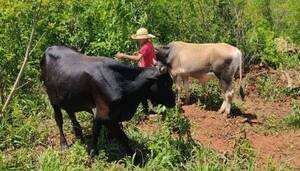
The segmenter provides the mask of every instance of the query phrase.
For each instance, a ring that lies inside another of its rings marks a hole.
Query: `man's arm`
[[[138,61],[142,58],[142,54],[138,53],[132,54],[134,55],[130,55],[123,53],[117,53],[116,56],[117,58],[122,59],[127,59],[131,60]]]

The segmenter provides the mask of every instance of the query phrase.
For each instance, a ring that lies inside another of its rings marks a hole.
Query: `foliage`
[[[263,61],[275,67],[285,66],[284,62],[290,58],[285,54],[277,54],[274,39],[281,36],[300,44],[300,39],[298,35],[300,22],[299,1],[295,0],[282,1],[266,0],[261,1],[221,0],[209,2],[203,0],[197,1],[187,1],[179,0],[172,2],[165,0],[147,1],[143,2],[135,0],[131,1],[124,0],[120,1],[81,0],[77,1],[73,0],[53,1],[44,0],[34,1],[8,1],[0,0],[0,22],[5,24],[0,25],[0,54],[1,58],[0,67],[1,86],[0,91],[0,100],[3,101],[7,91],[17,74],[21,60],[25,53],[25,49],[29,36],[32,19],[37,13],[38,19],[36,37],[34,44],[38,43],[30,57],[30,62],[22,82],[30,81],[30,84],[37,84],[39,72],[39,61],[46,47],[55,44],[61,44],[75,47],[88,55],[97,55],[112,56],[119,51],[133,52],[137,48],[135,43],[130,40],[130,36],[138,27],[145,26],[158,37],[155,41],[164,44],[176,40],[192,42],[226,42],[241,48],[245,57],[245,65],[255,62]],[[291,63],[294,68],[299,62],[295,54]]]
[[[190,128],[191,127],[188,119],[181,114],[178,108],[175,108],[175,109],[167,111],[163,117],[166,120],[164,120],[166,127],[170,129],[172,131],[179,134],[180,136],[185,134],[189,134]]]
[[[297,128],[300,128],[300,106],[299,101],[293,101],[292,110],[292,111],[291,115],[287,118],[286,119],[288,124]]]
[[[20,68],[29,38],[31,29],[32,19],[37,17],[37,25],[33,49],[23,77],[20,84],[21,88],[16,93],[4,117],[0,119],[0,170],[102,170],[106,169],[117,170],[159,170],[239,170],[243,169],[254,170],[254,162],[251,150],[246,141],[237,141],[238,146],[233,156],[228,157],[209,150],[192,141],[174,137],[174,133],[181,135],[187,134],[190,130],[191,124],[177,109],[167,110],[162,107],[154,109],[163,116],[154,123],[162,127],[162,131],[153,136],[139,130],[137,124],[143,116],[140,108],[134,119],[124,126],[127,133],[131,139],[136,141],[131,144],[141,150],[145,158],[144,166],[134,166],[133,158],[124,156],[115,141],[109,142],[105,141],[105,129],[103,129],[99,144],[101,148],[100,155],[93,160],[88,157],[86,151],[88,141],[81,144],[77,142],[72,145],[70,149],[64,152],[58,151],[58,133],[49,103],[39,79],[40,73],[39,63],[45,49],[49,46],[56,44],[71,46],[88,55],[113,57],[118,51],[133,52],[138,48],[135,42],[130,39],[130,35],[139,27],[147,27],[157,38],[153,40],[156,44],[166,44],[175,40],[180,40],[190,42],[225,42],[236,46],[242,50],[244,55],[244,65],[248,66],[254,63],[263,62],[276,68],[297,68],[299,64],[299,53],[290,56],[286,53],[277,53],[274,38],[283,37],[294,43],[300,43],[300,1],[296,0],[218,0],[214,1],[196,0],[187,1],[183,0],[170,1],[166,0],[141,1],[137,0],[112,0],[108,1],[98,0],[28,0],[24,1],[14,0],[0,0],[0,109],[3,104]],[[222,101],[218,84],[210,81],[207,85],[192,87],[196,95],[201,97],[199,103],[206,108],[214,105],[218,107]],[[294,93],[293,91],[279,88],[273,86],[274,81],[264,78],[259,81],[262,96],[276,98],[284,94]],[[84,129],[85,134],[90,133],[90,122],[92,115],[85,113],[79,113],[78,117]],[[288,121],[298,124],[298,105],[294,103],[293,113]],[[69,120],[65,119],[64,127],[67,135],[71,136],[72,128]]]
[[[221,91],[220,86],[217,80],[216,79],[214,80],[210,80],[207,82],[202,84],[197,82],[196,80],[192,83],[191,88],[191,96],[192,100],[194,99],[198,99],[197,100],[198,105],[206,109],[210,108],[215,109],[217,109],[221,104],[223,100]]]
[[[235,140],[234,156],[233,158],[238,161],[235,162],[239,163],[238,166],[242,168],[239,169],[247,170],[251,170],[255,168],[255,156],[254,151],[251,145],[245,137],[239,137],[239,138]]]
[[[49,132],[56,132],[57,128],[52,118],[44,119],[45,123],[53,122],[48,125],[47,129],[40,130],[35,136],[39,140],[37,144],[31,144],[36,141],[26,141],[22,146],[3,149],[0,154],[1,169],[5,170],[9,169],[42,170],[101,170],[105,169],[114,170],[118,169],[139,170],[143,169],[150,170],[180,170],[184,169],[191,170],[205,169],[203,170],[218,169],[235,169],[252,168],[252,159],[247,157],[240,157],[245,155],[248,156],[248,152],[241,151],[244,147],[243,143],[237,145],[239,149],[230,156],[224,156],[203,147],[191,139],[187,139],[176,137],[172,134],[173,130],[169,129],[169,125],[175,125],[180,128],[185,128],[187,123],[189,126],[189,120],[184,120],[188,123],[180,122],[172,119],[173,110],[167,110],[165,120],[158,119],[155,124],[162,127],[155,134],[151,134],[141,131],[136,125],[134,120],[125,125],[126,134],[130,137],[132,147],[138,149],[136,155],[142,156],[144,163],[141,165],[135,165],[133,157],[124,156],[124,152],[120,151],[119,144],[113,140],[108,143],[106,135],[102,131],[99,144],[100,150],[100,154],[94,159],[89,158],[86,150],[87,148],[86,143],[82,144],[78,142],[74,142],[68,150],[64,151],[59,151],[59,144],[50,139],[54,135],[49,135]],[[67,135],[71,133],[70,123],[67,122],[65,127]],[[18,132],[24,128],[20,125],[16,125],[14,129]],[[42,124],[36,127],[41,128],[44,123],[40,123],[37,119],[33,124]],[[23,132],[20,137],[26,137],[27,133]],[[53,147],[49,146],[53,143],[57,143]],[[190,128],[188,128],[183,133],[187,133]],[[59,137],[53,138],[58,142]],[[90,125],[85,126],[90,127]]]
[[[258,91],[260,96],[268,100],[274,101],[277,100],[285,100],[286,97],[295,97],[299,96],[299,90],[284,86],[280,85],[280,83],[273,78],[268,76],[262,76],[264,77],[259,77],[257,80],[257,85]]]
[[[269,133],[275,133],[281,131],[286,130],[286,126],[287,126],[286,122],[284,122],[284,119],[280,119],[276,118],[277,117],[273,114],[269,114],[264,120],[263,125],[263,129],[261,129],[261,131],[265,131],[264,133],[265,135]]]

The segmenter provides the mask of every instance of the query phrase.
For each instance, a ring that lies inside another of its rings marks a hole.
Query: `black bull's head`
[[[157,46],[156,48],[155,46],[156,56],[158,61],[161,62],[162,65],[169,67],[170,61],[169,57],[170,51],[170,47],[168,46]]]
[[[150,75],[152,76],[147,78],[156,82],[150,87],[150,94],[149,94],[152,104],[156,106],[158,104],[162,104],[166,106],[167,107],[174,107],[175,105],[175,95],[172,89],[173,81],[170,75],[167,71],[167,67],[164,65],[159,61],[155,64],[155,67],[153,71]]]

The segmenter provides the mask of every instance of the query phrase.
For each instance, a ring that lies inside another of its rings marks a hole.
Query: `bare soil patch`
[[[268,163],[269,159],[273,159],[276,165],[278,166],[283,162],[296,169],[300,169],[300,130],[292,128],[273,130],[265,125],[268,117],[272,116],[275,121],[279,121],[291,114],[291,99],[287,98],[279,101],[267,101],[260,97],[259,97],[255,81],[258,76],[262,74],[271,74],[269,70],[261,67],[251,68],[246,91],[247,95],[246,99],[243,103],[239,98],[235,98],[234,102],[242,105],[242,109],[234,110],[233,112],[236,116],[232,118],[225,118],[220,114],[218,114],[214,108],[210,109],[204,109],[195,104],[183,106],[184,114],[190,121],[192,125],[191,132],[192,138],[205,146],[223,154],[232,152],[234,148],[234,144],[237,138],[245,135],[249,142],[252,146],[256,155],[258,165],[261,166]],[[146,121],[142,123],[144,124],[139,126],[143,129],[144,128],[148,131],[154,129],[148,125]]]
[[[187,106],[184,106],[184,115],[189,118],[193,126],[191,131],[193,139],[207,147],[211,148],[220,153],[230,153],[233,151],[235,140],[246,132],[246,137],[249,141],[254,149],[258,160],[258,164],[266,164],[271,157],[278,166],[281,162],[285,162],[289,165],[295,168],[300,168],[300,130],[288,130],[266,134],[265,130],[264,132],[257,131],[257,127],[262,127],[261,124],[249,124],[244,122],[244,116],[238,116],[234,118],[224,119],[223,116],[213,111],[206,111],[199,109],[199,107],[195,105],[191,105]],[[263,122],[264,113],[260,113],[260,110],[256,110],[253,108],[260,108],[259,103],[252,105],[253,102],[251,101],[246,111],[248,113],[252,113],[249,111],[256,111],[258,122]],[[278,117],[286,116],[287,109],[278,107],[272,107],[273,105],[267,107],[267,113],[279,113]],[[264,106],[268,105],[268,103],[260,103]],[[280,106],[279,104],[274,106]]]

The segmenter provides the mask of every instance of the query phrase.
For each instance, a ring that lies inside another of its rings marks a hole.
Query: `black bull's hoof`
[[[94,149],[92,149],[89,151],[89,155],[92,159],[93,158],[99,154],[98,150]]]

